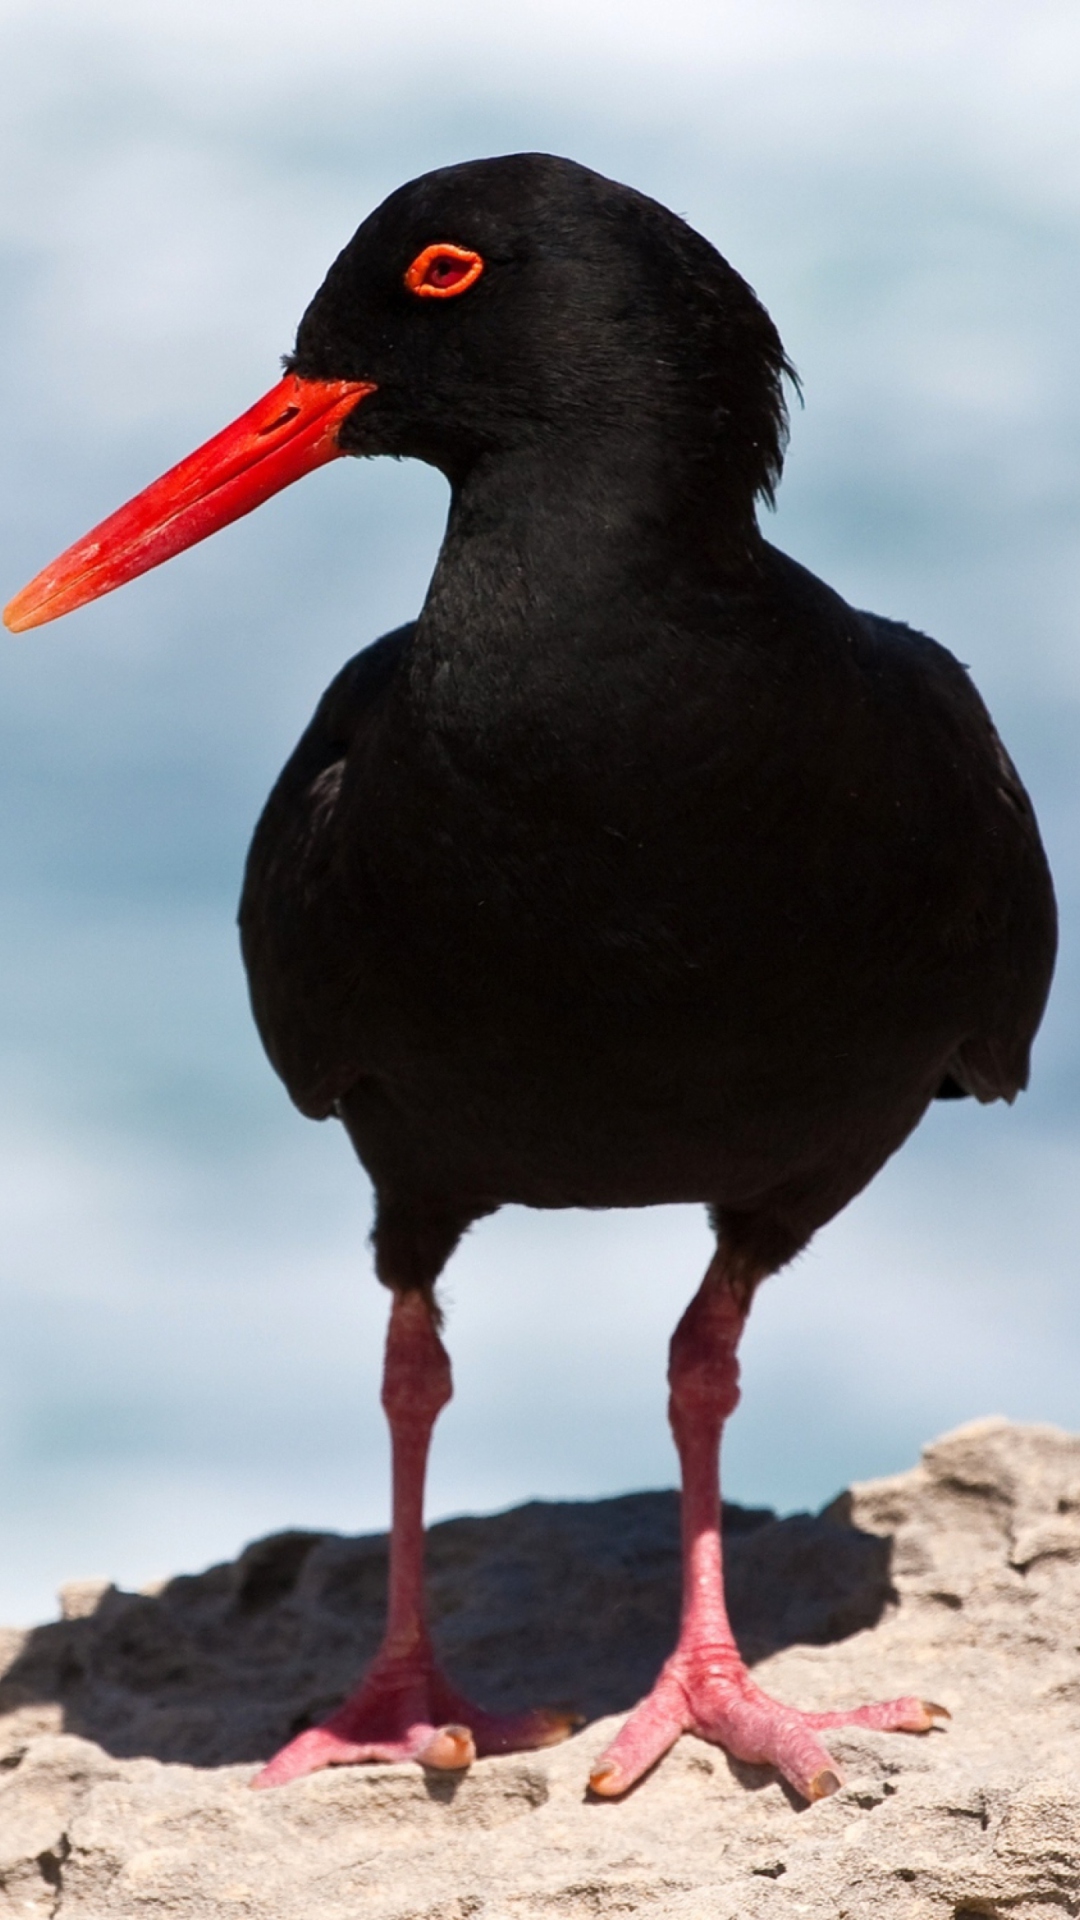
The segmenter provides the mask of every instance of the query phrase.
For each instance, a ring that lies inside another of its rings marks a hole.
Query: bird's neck
[[[722,593],[737,593],[756,572],[763,548],[751,501],[738,497],[718,461],[684,451],[680,461],[673,460],[670,436],[642,434],[639,422],[575,450],[564,442],[549,451],[533,447],[477,460],[453,491],[447,530],[416,637],[420,656],[460,673],[471,660],[520,666],[539,655],[554,672],[569,659],[599,670],[605,659],[640,650],[643,634],[683,617],[693,620],[692,608]]]
[[[408,750],[436,766],[472,767],[481,783],[494,781],[501,792],[550,785],[570,793],[604,766],[636,766],[663,750],[681,711],[677,689],[723,685],[725,652],[737,680],[767,552],[751,512],[735,521],[707,474],[675,476],[638,436],[631,451],[610,448],[606,459],[477,463],[465,482],[455,486],[446,535],[401,683],[397,720],[413,743]]]

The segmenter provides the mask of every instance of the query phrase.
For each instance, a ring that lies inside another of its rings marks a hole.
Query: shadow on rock
[[[92,1739],[115,1757],[145,1756],[203,1766],[260,1760],[338,1703],[376,1650],[382,1624],[387,1568],[386,1538],[288,1532],[255,1542],[237,1560],[141,1594],[72,1589],[68,1610],[86,1612],[30,1632],[0,1684],[0,1712],[50,1701],[61,1705],[64,1730]],[[590,1718],[627,1708],[645,1692],[674,1643],[679,1607],[679,1519],[677,1494],[657,1491],[586,1503],[534,1502],[495,1517],[446,1521],[428,1531],[428,1571],[434,1637],[447,1669],[462,1689],[497,1711],[538,1703],[571,1704]],[[854,1528],[839,1503],[822,1515],[776,1519],[769,1511],[724,1508],[728,1601],[741,1648],[750,1662],[794,1643],[827,1644],[876,1624],[891,1597],[889,1540]]]

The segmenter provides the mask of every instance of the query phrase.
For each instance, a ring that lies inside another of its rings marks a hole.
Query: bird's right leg
[[[450,1361],[439,1335],[429,1294],[419,1289],[394,1294],[386,1345],[382,1398],[391,1433],[393,1489],[387,1626],[381,1647],[358,1688],[325,1722],[298,1735],[264,1767],[252,1785],[272,1787],[325,1767],[367,1761],[415,1760],[436,1769],[463,1769],[478,1755],[541,1747],[562,1740],[577,1724],[573,1715],[540,1708],[512,1716],[495,1716],[473,1705],[453,1689],[435,1662],[424,1609],[423,1497],[429,1446],[436,1418],[453,1394]]]
[[[670,1360],[670,1418],[682,1468],[683,1604],[679,1641],[650,1694],[640,1703],[594,1766],[590,1784],[597,1794],[608,1798],[626,1792],[686,1731],[717,1744],[742,1761],[772,1764],[797,1791],[811,1801],[836,1791],[841,1784],[840,1772],[819,1735],[827,1729],[847,1725],[922,1733],[947,1716],[946,1709],[913,1697],[818,1712],[803,1711],[773,1699],[755,1684],[741,1658],[728,1619],[723,1586],[719,1454],[722,1431],[739,1398],[737,1351],[754,1288],[722,1247],[672,1337]]]

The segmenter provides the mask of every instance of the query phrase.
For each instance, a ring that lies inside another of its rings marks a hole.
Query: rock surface
[[[1030,1920],[1080,1914],[1080,1437],[987,1419],[935,1441],[911,1472],[856,1487],[816,1518],[729,1510],[725,1527],[733,1619],[760,1683],[794,1703],[820,1707],[913,1691],[951,1708],[951,1727],[921,1738],[843,1730],[828,1737],[846,1781],[835,1797],[806,1808],[767,1769],[745,1767],[689,1737],[622,1803],[591,1802],[583,1792],[589,1764],[670,1649],[679,1598],[676,1496],[650,1493],[591,1504],[533,1504],[491,1519],[451,1521],[431,1530],[429,1555],[436,1635],[453,1676],[492,1707],[572,1699],[590,1718],[576,1738],[542,1754],[480,1761],[467,1776],[428,1776],[411,1765],[336,1770],[267,1794],[247,1791],[255,1762],[338,1699],[376,1644],[385,1582],[385,1540],[291,1533],[254,1544],[234,1563],[135,1596],[89,1581],[64,1588],[60,1622],[0,1639],[0,1915],[85,1920],[256,1915],[261,1920],[530,1920],[530,1916],[639,1914],[658,1920],[977,1920],[978,1915]]]

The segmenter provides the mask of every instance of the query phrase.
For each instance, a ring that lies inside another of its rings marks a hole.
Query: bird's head
[[[283,379],[256,405],[61,555],[12,600],[3,617],[13,632],[42,624],[114,589],[249,511],[302,474],[342,454],[414,456],[440,467],[458,487],[478,461],[544,450],[569,463],[601,442],[632,444],[650,425],[679,455],[686,472],[710,487],[734,514],[752,516],[755,495],[770,496],[780,471],[786,422],[781,377],[790,372],[778,334],[748,286],[700,235],[656,202],[573,163],[543,155],[517,155],[440,169],[397,190],[365,221],[336,261],[302,319]]]

